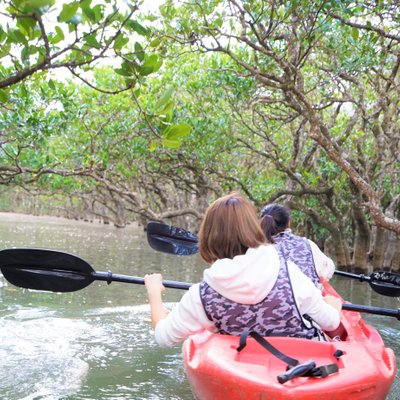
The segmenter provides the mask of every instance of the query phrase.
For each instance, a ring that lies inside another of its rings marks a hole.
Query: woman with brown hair
[[[146,275],[145,280],[151,311],[151,317],[157,343],[162,346],[173,346],[202,329],[225,334],[239,335],[245,331],[254,331],[263,336],[288,336],[314,338],[319,332],[318,327],[325,330],[332,330],[339,326],[341,301],[333,297],[323,299],[321,293],[309,278],[303,274],[295,264],[286,261],[274,245],[267,244],[254,207],[251,202],[238,193],[232,193],[218,199],[208,207],[200,227],[199,236],[199,249],[201,257],[212,266],[205,270],[201,282],[192,286],[170,313],[162,303],[162,293],[164,289],[161,274]],[[303,317],[305,313],[317,324],[317,328]]]

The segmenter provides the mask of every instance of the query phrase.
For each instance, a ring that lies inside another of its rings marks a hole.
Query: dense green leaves
[[[0,24],[0,77],[1,127],[4,140],[0,159],[5,171],[2,176],[3,183],[32,181],[42,191],[50,188],[78,198],[86,207],[101,202],[102,207],[132,212],[144,219],[191,215],[196,222],[210,199],[231,190],[241,190],[259,207],[267,201],[286,201],[296,212],[303,230],[321,243],[330,236],[334,240],[339,261],[349,265],[352,238],[361,234],[360,227],[365,226],[372,231],[371,221],[378,226],[395,227],[399,216],[399,170],[398,77],[399,21],[395,8],[383,1],[375,6],[347,1],[244,1],[216,0],[200,3],[165,1],[157,15],[144,17],[132,6],[115,1],[101,2],[88,1],[21,1],[12,1],[4,14],[9,24]],[[63,65],[80,80],[63,83],[58,78]],[[109,67],[101,67],[103,60]]]
[[[163,62],[155,53],[147,53],[148,44],[152,41],[149,29],[135,18],[136,7],[126,5],[117,0],[96,4],[90,0],[57,2],[48,0],[25,1],[16,0],[10,2],[0,1],[0,6],[8,4],[3,15],[3,21],[0,25],[0,40],[3,44],[0,56],[4,65],[12,66],[0,79],[0,89],[10,87],[40,71],[54,71],[64,66],[76,75],[87,81],[86,71],[96,65],[102,60],[111,61],[117,71],[126,76],[137,75],[136,78],[147,76],[159,70]],[[113,89],[114,93],[122,90],[126,90],[139,81],[138,79],[127,79]],[[132,54],[136,54],[139,64],[135,63]]]

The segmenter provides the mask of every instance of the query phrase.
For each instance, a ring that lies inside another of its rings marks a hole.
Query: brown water
[[[149,322],[149,311],[143,286],[115,282],[110,285],[96,281],[86,288],[76,292],[60,294],[25,290],[13,286],[0,276],[0,400],[59,400],[98,399],[117,400],[137,399],[188,400],[193,399],[182,365],[179,346],[169,349],[161,349],[155,344]],[[158,253],[149,248],[142,228],[131,226],[126,229],[117,229],[111,226],[58,219],[7,214],[0,214],[0,249],[16,247],[45,248],[68,252],[83,258],[96,270],[143,277],[146,272],[162,272],[166,279],[190,282],[198,281],[205,266],[197,256],[177,257]],[[334,278],[333,285],[345,298],[354,303],[392,308],[399,307],[398,299],[385,298],[371,291],[368,285],[344,278]],[[393,318],[366,315],[365,319],[377,328],[388,346],[394,349],[399,364],[400,356],[400,322]],[[179,290],[167,289],[164,297],[167,302],[177,302],[183,293]],[[400,380],[398,375],[388,399],[394,400],[399,398]]]

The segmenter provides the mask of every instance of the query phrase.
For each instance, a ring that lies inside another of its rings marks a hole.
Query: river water
[[[110,284],[96,281],[82,290],[68,293],[56,293],[32,291],[15,287],[0,276],[0,400],[76,400],[80,399],[107,400],[193,400],[181,361],[180,346],[169,349],[160,349],[153,340],[144,286],[114,282]],[[96,270],[142,277],[148,272],[162,272],[165,279],[189,282],[199,281],[205,265],[198,256],[179,257],[157,253],[148,246],[144,229],[133,225],[123,229],[97,223],[90,223],[53,218],[0,213],[0,249],[19,247],[52,249],[74,254],[84,259]],[[386,298],[371,291],[367,284],[344,278],[333,278],[333,285],[342,296],[354,303],[392,308],[400,307],[398,299]],[[394,348],[400,366],[400,322],[393,318],[365,315],[365,319],[379,330],[388,347]],[[181,290],[167,289],[163,299],[172,306],[183,294]],[[400,375],[398,374],[388,399],[397,400],[400,387]]]

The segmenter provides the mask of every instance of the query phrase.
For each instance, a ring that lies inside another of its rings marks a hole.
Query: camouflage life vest
[[[297,236],[288,231],[284,231],[273,237],[273,238],[277,244],[286,260],[294,262],[301,270],[306,275],[312,280],[316,287],[321,289],[322,285],[317,273],[311,248],[307,239],[303,237]]]
[[[310,339],[317,336],[317,330],[311,325],[307,327],[301,316],[296,304],[288,271],[286,262],[279,250],[280,267],[277,279],[272,289],[265,299],[256,304],[243,304],[235,302],[225,297],[216,291],[203,280],[200,284],[200,295],[204,309],[209,320],[214,322],[219,333],[239,336],[245,331],[254,331],[263,336],[286,336],[306,338]]]

